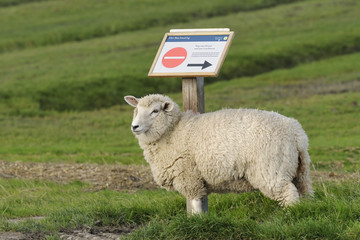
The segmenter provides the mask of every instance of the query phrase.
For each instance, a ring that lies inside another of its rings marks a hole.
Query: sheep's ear
[[[137,107],[137,105],[139,101],[140,100],[133,96],[125,96],[124,99],[128,104],[134,107]]]
[[[174,107],[174,103],[172,102],[164,102],[162,105],[162,109],[167,112],[171,111]]]

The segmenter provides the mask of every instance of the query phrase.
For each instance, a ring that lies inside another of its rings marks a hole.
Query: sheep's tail
[[[312,187],[312,183],[310,177],[310,161],[311,163],[310,157],[308,153],[308,140],[307,136],[302,128],[301,129],[301,130],[297,136],[298,161],[298,166],[295,177],[293,181],[294,184],[298,190],[300,197],[310,196],[311,197],[314,195],[314,191]]]

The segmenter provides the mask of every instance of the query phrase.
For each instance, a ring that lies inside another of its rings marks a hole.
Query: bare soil
[[[136,228],[132,226],[108,227],[98,227],[82,227],[81,229],[73,230],[63,230],[58,233],[59,238],[65,240],[115,240],[119,239],[119,236],[127,234],[132,232]],[[31,233],[9,232],[0,232],[0,240],[34,240],[45,239],[46,235],[42,233],[33,232]]]
[[[88,164],[47,163],[34,163],[14,162],[0,161],[0,178],[10,179],[11,178],[40,180],[53,181],[60,183],[68,183],[76,180],[92,184],[91,190],[95,191],[105,189],[110,189],[118,191],[126,191],[133,192],[142,189],[157,189],[158,187],[153,180],[149,166],[130,165],[130,166],[118,164],[112,165]],[[131,226],[109,227],[95,226],[93,227],[85,227],[75,230],[63,230],[58,233],[61,239],[70,240],[83,240],[90,239],[99,240],[103,239],[107,240],[118,239],[119,235],[127,234],[133,231],[135,227]],[[360,179],[360,173],[352,173],[354,174],[344,173],[311,171],[311,175],[313,182],[332,181],[340,182],[355,179]],[[0,240],[6,240],[41,239],[45,238],[44,234],[38,233],[0,232]],[[20,222],[24,219],[14,219],[10,221]]]
[[[110,189],[120,191],[135,191],[141,189],[157,189],[158,187],[153,179],[149,166],[137,165],[127,165],[117,164],[111,165],[89,164],[48,163],[9,162],[5,161],[0,161],[0,178],[11,178],[53,181],[60,183],[69,183],[76,180],[92,184],[93,186],[93,190]],[[345,181],[353,179],[360,179],[360,173],[344,173],[317,171],[311,170],[311,177],[314,182],[322,181]]]
[[[0,161],[0,178],[13,178],[54,181],[60,183],[68,183],[76,180],[92,184],[94,189],[94,190],[109,189],[120,191],[135,191],[139,189],[154,189],[158,188],[152,177],[149,166],[135,165],[128,166],[119,164],[113,165],[87,164],[48,163],[36,163]]]
[[[83,240],[87,239],[96,240],[114,240],[119,239],[119,235],[122,235],[130,233],[134,230],[133,226],[108,227],[100,227],[94,226],[96,227],[83,227],[83,229],[74,230],[68,231],[69,230],[64,230],[59,233],[60,239],[69,240]]]

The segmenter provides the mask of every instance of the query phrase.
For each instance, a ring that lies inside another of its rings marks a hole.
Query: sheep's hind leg
[[[287,207],[296,204],[298,201],[299,203],[299,194],[297,189],[293,183],[291,182],[287,182],[285,183],[280,185],[277,189],[275,199],[279,201],[281,205]]]

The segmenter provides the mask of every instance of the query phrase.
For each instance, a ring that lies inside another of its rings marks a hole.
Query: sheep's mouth
[[[139,134],[143,133],[143,130],[135,130],[131,131],[136,135],[140,135]]]
[[[139,135],[148,131],[144,130],[145,129],[136,129],[131,131],[136,135]]]

